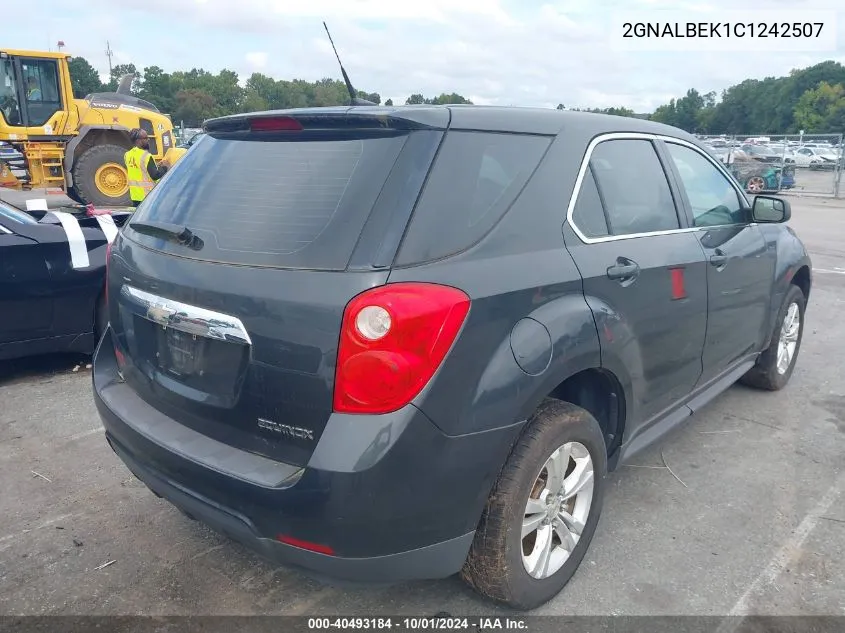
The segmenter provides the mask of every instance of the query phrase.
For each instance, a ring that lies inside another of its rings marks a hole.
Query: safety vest
[[[151,155],[148,151],[134,146],[132,149],[126,152],[124,157],[125,163],[127,169],[129,190],[131,200],[138,202],[143,201],[146,196],[153,188],[155,184],[148,172],[147,166]]]

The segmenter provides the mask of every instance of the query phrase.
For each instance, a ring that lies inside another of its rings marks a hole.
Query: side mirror
[[[782,223],[788,221],[791,217],[791,207],[789,201],[773,196],[757,195],[754,200],[752,210],[752,217],[755,222],[768,223]]]

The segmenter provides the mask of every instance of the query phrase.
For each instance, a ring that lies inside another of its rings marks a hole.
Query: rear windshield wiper
[[[146,221],[133,221],[128,225],[134,230],[141,233],[175,242],[179,244],[187,246],[195,250],[199,250],[204,246],[203,241],[192,232],[187,226],[169,223]]]

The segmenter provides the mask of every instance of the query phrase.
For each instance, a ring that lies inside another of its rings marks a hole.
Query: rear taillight
[[[471,299],[463,292],[453,287],[424,283],[395,283],[369,290],[353,298],[346,307],[343,318],[338,353],[333,406],[335,412],[366,414],[379,414],[394,411],[409,403],[429,381],[449,351],[468,314]]]

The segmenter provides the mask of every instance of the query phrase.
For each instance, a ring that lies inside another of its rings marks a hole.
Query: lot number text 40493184
[[[452,616],[444,617],[436,616],[404,617],[316,617],[308,619],[308,629],[313,631],[320,630],[387,630],[395,632],[436,630],[481,631],[511,630],[516,631],[528,629],[525,619],[518,618],[494,617],[475,617],[471,618]]]

